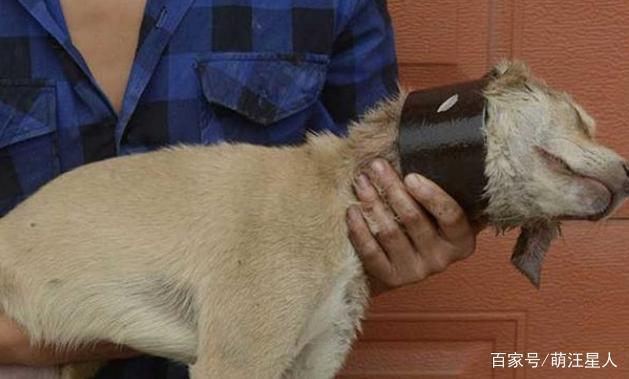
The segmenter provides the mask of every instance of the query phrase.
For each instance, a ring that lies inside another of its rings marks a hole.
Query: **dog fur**
[[[191,378],[331,378],[339,370],[355,336],[368,301],[368,283],[359,261],[347,237],[345,210],[356,202],[351,181],[375,158],[383,158],[399,169],[396,145],[398,119],[406,95],[403,91],[397,98],[384,101],[351,126],[347,139],[327,134],[311,135],[303,146],[272,148],[226,143],[211,147],[179,146],[144,154],[111,159],[80,167],[55,179],[0,220],[0,307],[27,330],[34,343],[49,343],[62,349],[106,340],[190,364]],[[497,67],[494,78],[485,91],[488,102],[487,140],[488,222],[500,229],[524,225],[556,225],[556,218],[566,214],[584,218],[602,212],[597,185],[572,181],[545,167],[543,157],[532,159],[531,148],[540,144],[575,167],[586,167],[610,188],[625,183],[624,159],[593,141],[593,120],[569,98],[533,78],[524,65],[505,63]],[[548,204],[568,188],[573,198],[597,197],[578,204]],[[77,371],[64,374],[68,378],[85,376]],[[555,137],[564,144],[547,145]]]

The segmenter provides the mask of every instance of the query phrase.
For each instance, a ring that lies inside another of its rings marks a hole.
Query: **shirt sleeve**
[[[382,99],[396,94],[398,90],[398,74],[393,31],[385,0],[355,0],[353,9],[339,29],[333,45],[330,64],[322,94],[322,102],[330,114],[339,132],[346,132],[348,123],[359,116]]]

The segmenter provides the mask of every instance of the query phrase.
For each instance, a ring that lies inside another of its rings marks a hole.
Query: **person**
[[[302,143],[307,132],[327,131],[343,136],[350,122],[379,100],[397,92],[397,68],[392,27],[385,0],[247,0],[114,0],[103,2],[86,2],[79,0],[5,0],[0,11],[0,215],[7,212],[49,180],[80,165],[112,157],[143,152],[178,143],[212,144],[220,141],[241,142],[273,146]],[[388,163],[377,159],[370,174],[357,179],[356,193],[363,206],[350,208],[347,213],[349,236],[369,275],[373,294],[417,282],[474,252],[475,234],[457,203],[429,180],[422,185],[400,178]],[[29,346],[25,333],[4,315],[0,319],[0,364],[51,365],[93,358],[134,357],[137,353],[102,343],[93,348],[64,352]],[[100,372],[98,378],[178,378],[186,376],[185,367],[157,358],[141,356],[112,362]],[[367,212],[382,232],[373,234],[364,219]],[[376,189],[376,185],[384,189],[382,197]]]

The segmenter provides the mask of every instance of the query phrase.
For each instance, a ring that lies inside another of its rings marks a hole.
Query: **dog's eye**
[[[570,166],[562,159],[540,147],[535,147],[536,150],[542,157],[546,162],[550,168],[556,171],[565,173],[566,174],[573,174],[574,172]]]

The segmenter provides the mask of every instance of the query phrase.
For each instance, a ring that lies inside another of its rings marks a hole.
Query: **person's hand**
[[[477,232],[472,228],[460,206],[447,194],[433,182],[417,174],[410,174],[402,181],[397,173],[386,161],[379,159],[373,162],[371,171],[356,178],[355,191],[361,205],[352,205],[347,212],[347,220],[349,231],[349,237],[369,277],[372,294],[376,295],[386,290],[418,282],[432,274],[441,272],[454,262],[470,256],[474,252]]]
[[[52,346],[33,346],[30,342],[28,337],[16,323],[4,314],[0,313],[0,365],[49,366],[77,362],[103,360],[126,358],[138,355],[138,353],[130,349],[126,348],[106,342],[99,342],[74,350],[60,350]]]

